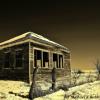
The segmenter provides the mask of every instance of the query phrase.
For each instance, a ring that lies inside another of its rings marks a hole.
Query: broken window
[[[47,52],[43,52],[43,67],[44,67],[48,68],[49,66],[49,53]]]
[[[59,68],[63,68],[63,55],[59,55]]]
[[[63,68],[63,55],[59,54],[53,53],[53,67],[59,68]]]
[[[4,68],[10,68],[10,52],[5,52],[4,63]]]
[[[17,52],[16,50],[16,68],[24,67],[23,66],[23,51],[22,50],[18,50]]]
[[[58,54],[54,53],[53,54],[53,67],[58,68]]]
[[[42,52],[39,50],[34,50],[34,67],[41,67],[42,65]]]

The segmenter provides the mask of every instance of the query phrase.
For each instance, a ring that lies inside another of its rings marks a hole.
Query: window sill
[[[63,68],[55,68],[58,69],[65,69]]]
[[[53,68],[54,67],[50,68],[44,67],[39,67],[39,69],[48,69],[52,70]],[[65,69],[63,68],[56,68],[56,69],[60,70],[61,69]],[[35,68],[37,67],[32,67]]]

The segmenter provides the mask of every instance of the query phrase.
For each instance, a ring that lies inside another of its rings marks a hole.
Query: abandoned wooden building
[[[1,43],[0,44],[0,78],[6,79],[19,80],[23,80],[29,82],[31,82],[32,77],[32,73],[35,67],[39,67],[37,75],[37,80],[46,80],[50,79],[51,75],[51,71],[53,67],[56,67],[57,72],[57,76],[58,78],[66,76],[70,76],[70,50],[65,47],[44,37],[35,33],[31,32],[28,32],[21,35],[20,35],[8,40]]]

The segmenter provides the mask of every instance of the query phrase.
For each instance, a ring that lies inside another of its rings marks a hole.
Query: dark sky
[[[72,0],[74,1],[71,0],[67,2],[63,2],[53,1],[53,2],[50,0],[45,2],[37,0],[33,0],[33,2],[28,2],[30,1],[24,2],[17,2],[13,1],[13,2],[8,1],[0,3],[0,42],[4,41],[15,36],[19,35],[28,31],[32,31],[36,33],[41,34],[44,36],[48,37],[48,38],[57,42],[67,47],[71,50],[71,64],[72,68],[78,68],[87,69],[94,68],[94,63],[96,59],[100,57],[100,11],[100,7],[99,3],[95,1],[93,2],[81,0],[80,1]]]

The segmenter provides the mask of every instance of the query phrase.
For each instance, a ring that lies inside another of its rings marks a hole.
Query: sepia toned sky
[[[33,0],[33,2],[8,2],[8,1],[0,3],[0,42],[4,41],[15,36],[19,35],[28,31],[32,31],[47,37],[48,38],[65,46],[70,49],[71,53],[71,68],[88,69],[94,69],[95,65],[94,64],[97,58],[100,58],[100,7],[98,2],[94,1],[95,2],[85,1],[67,1],[69,2],[50,1],[50,0],[45,2],[41,1],[42,2],[38,1],[37,2]]]

